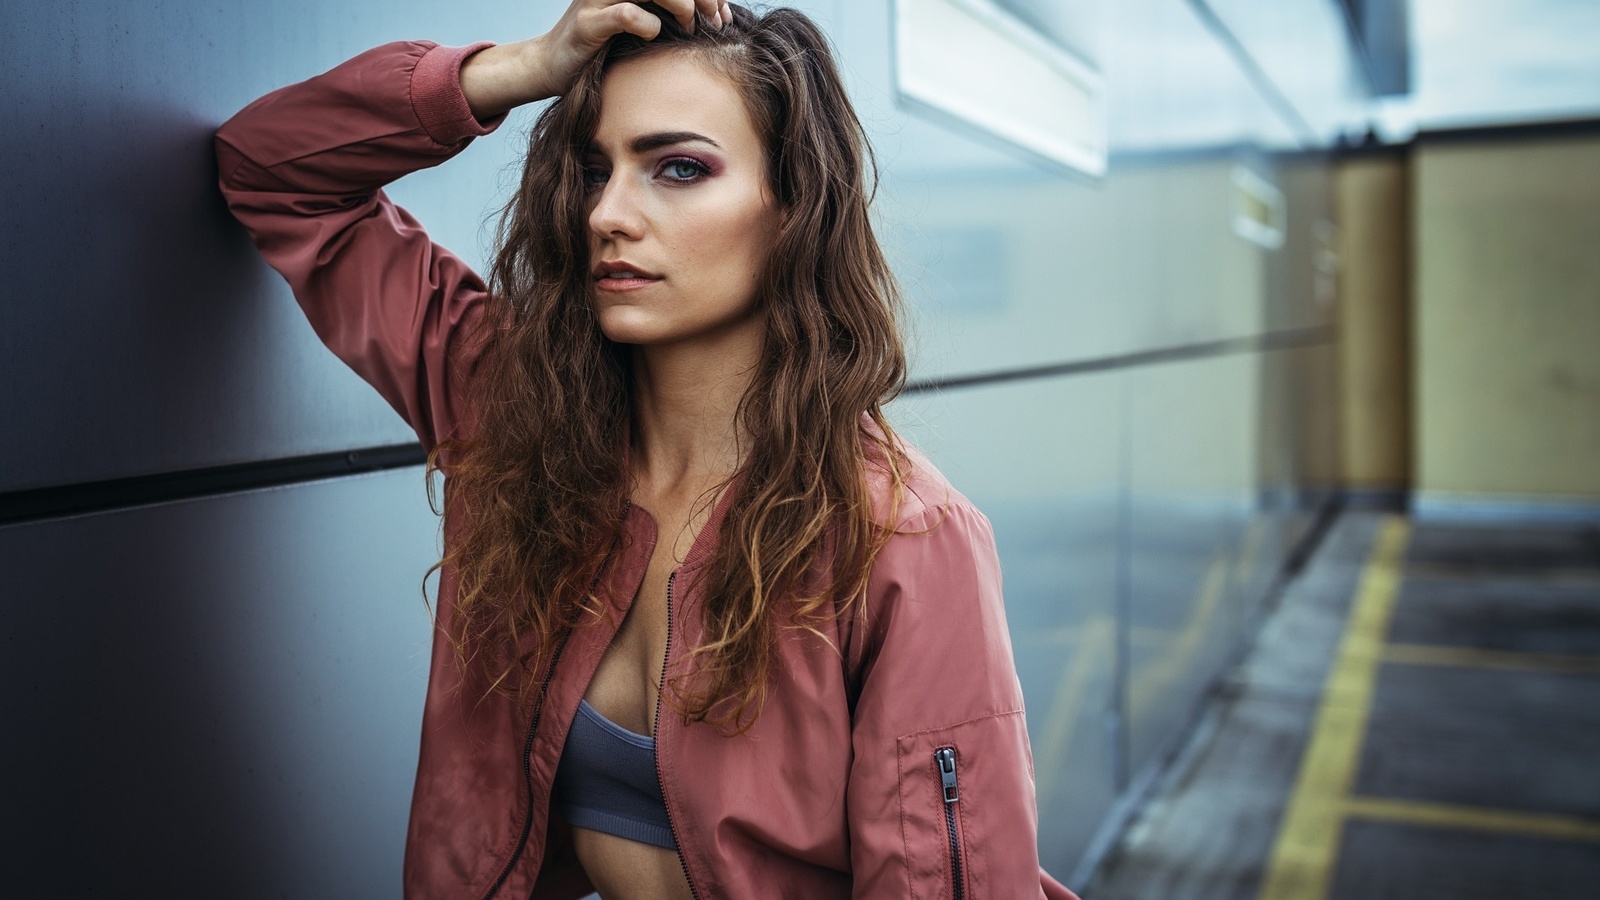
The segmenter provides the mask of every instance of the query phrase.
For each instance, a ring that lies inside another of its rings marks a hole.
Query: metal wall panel
[[[907,293],[915,342],[914,378],[928,378],[1008,370],[1123,352],[1129,345],[1128,308],[1115,302],[1117,263],[1124,258],[1115,240],[1113,199],[1104,191],[1043,173],[1017,173],[1012,176],[946,172],[934,180],[899,175],[886,192],[890,208],[908,211],[886,226],[883,238]]]
[[[1256,360],[1249,353],[1139,369],[1128,373],[1128,506],[1127,583],[1129,772],[1138,772],[1173,742],[1243,633],[1239,586],[1242,557],[1257,503]]]
[[[882,162],[884,185],[877,211],[881,233],[908,294],[915,338],[914,378],[938,378],[1097,358],[1187,343],[1256,335],[1269,325],[1262,302],[1270,254],[1234,235],[1228,224],[1239,202],[1233,176],[1242,167],[1271,185],[1276,179],[1272,158],[1239,147],[1261,139],[1280,143],[1281,118],[1184,2],[1141,1],[1093,20],[1109,34],[1106,67],[1115,155],[1108,176],[1094,183],[1041,169],[963,129],[930,122],[895,106],[889,60],[878,49],[889,42],[892,18],[873,3],[838,11],[843,28],[834,32],[851,76],[851,86]],[[1209,130],[1185,131],[1173,123],[1197,109],[1206,109]]]
[[[2,824],[12,896],[396,897],[400,891],[401,856],[416,761],[431,628],[421,593],[423,572],[437,557],[437,527],[417,468],[0,529],[0,568],[7,572],[5,648],[0,660],[7,689],[0,704],[7,735],[0,762],[7,774]]]
[[[1261,334],[1264,329],[1263,302],[1269,252],[1231,232],[1230,216],[1236,202],[1233,174],[1241,165],[1271,172],[1264,160],[1223,152],[1200,158],[1118,164],[1097,188],[1042,173],[1004,175],[945,173],[936,179],[897,177],[885,193],[894,208],[909,211],[885,222],[884,239],[906,290],[912,313],[916,355],[914,378],[934,378],[1011,370]]]
[[[516,39],[548,26],[559,11],[553,3],[523,9],[477,0],[451,4],[285,0],[252,4],[149,4],[123,0],[90,0],[72,5],[5,3],[0,20],[13,48],[0,57],[0,112],[13,138],[0,145],[0,170],[6,173],[7,228],[0,263],[8,274],[7,302],[0,304],[0,382],[9,386],[0,413],[13,426],[0,431],[0,492],[410,441],[416,438],[387,405],[320,345],[279,277],[260,260],[216,191],[211,139],[215,126],[260,94],[325,70],[365,49],[396,38],[425,38],[455,45],[482,38]],[[515,159],[520,117],[447,166],[401,181],[392,196],[416,213],[440,242],[481,264],[480,225],[498,197],[503,166]]]

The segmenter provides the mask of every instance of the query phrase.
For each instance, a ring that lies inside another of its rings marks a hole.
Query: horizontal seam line
[[[1177,345],[1110,356],[1020,368],[920,380],[908,384],[902,392],[908,394],[1011,381],[1040,379],[1135,367],[1189,359],[1291,348],[1325,342],[1333,338],[1334,328],[1330,324],[1260,333],[1256,335]]]
[[[426,454],[419,442],[348,449],[334,452],[168,472],[0,493],[0,527],[78,515],[87,515],[158,504],[289,485],[425,464]]]

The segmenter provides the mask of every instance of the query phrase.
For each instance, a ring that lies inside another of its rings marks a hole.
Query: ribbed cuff
[[[418,60],[411,77],[410,94],[414,111],[425,132],[440,145],[453,147],[471,138],[488,134],[496,129],[505,119],[504,113],[486,122],[479,122],[473,114],[460,86],[460,68],[466,57],[472,53],[495,45],[490,40],[461,47],[433,46]]]

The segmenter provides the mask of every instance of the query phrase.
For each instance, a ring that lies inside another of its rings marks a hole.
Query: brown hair
[[[599,610],[593,591],[610,549],[620,539],[631,480],[624,461],[631,407],[628,350],[603,337],[592,306],[583,169],[586,147],[596,131],[603,74],[619,60],[666,52],[691,53],[736,83],[767,154],[769,185],[785,216],[756,295],[766,317],[766,350],[737,411],[751,445],[722,523],[717,550],[704,568],[706,642],[695,648],[691,680],[674,682],[675,705],[686,718],[746,729],[763,708],[780,626],[813,629],[862,596],[873,561],[891,534],[906,460],[881,408],[905,383],[899,293],[870,223],[865,169],[872,153],[842,84],[826,38],[807,16],[783,7],[758,15],[738,5],[721,31],[700,20],[692,35],[651,4],[663,26],[657,39],[618,35],[535,122],[519,189],[503,210],[485,315],[486,333],[472,388],[476,430],[467,440],[443,442],[429,454],[428,475],[441,467],[468,520],[461,540],[434,568],[453,562],[459,571],[459,592],[449,630],[464,668],[479,667],[487,693],[525,694],[551,660],[562,634]],[[868,479],[872,468],[892,487],[888,520],[873,511]],[[460,461],[441,466],[446,450]]]

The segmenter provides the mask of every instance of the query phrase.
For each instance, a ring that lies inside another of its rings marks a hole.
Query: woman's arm
[[[426,42],[400,42],[372,49],[321,75],[260,97],[220,127],[215,140],[220,186],[231,211],[245,226],[263,257],[285,277],[313,327],[326,345],[383,395],[430,449],[458,420],[455,367],[470,366],[470,354],[455,352],[481,310],[484,283],[460,258],[432,242],[417,221],[387,198],[380,188],[406,174],[445,161],[500,122],[480,122],[471,114],[458,83],[460,61],[486,44],[453,49]]]
[[[847,794],[855,897],[983,898],[994,897],[1066,900],[1073,895],[1038,867],[1037,817],[1032,764],[1018,682],[1002,602],[999,564],[988,520],[957,494],[950,504],[926,510],[904,525],[875,563],[864,618],[850,641],[859,684],[852,738],[854,757]]]
[[[451,434],[461,417],[459,385],[475,361],[475,349],[461,345],[481,314],[486,285],[460,258],[432,242],[417,220],[388,199],[381,188],[405,174],[443,162],[462,150],[473,138],[493,131],[511,107],[562,93],[582,64],[615,34],[626,30],[652,37],[660,23],[629,0],[575,0],[555,28],[541,37],[499,47],[487,42],[454,49],[423,41],[392,43],[370,50],[317,77],[275,91],[253,102],[220,127],[215,140],[220,186],[232,213],[245,225],[262,256],[285,277],[320,339],[386,399],[414,429],[426,449]],[[682,19],[716,14],[721,0],[665,0],[660,4]]]

